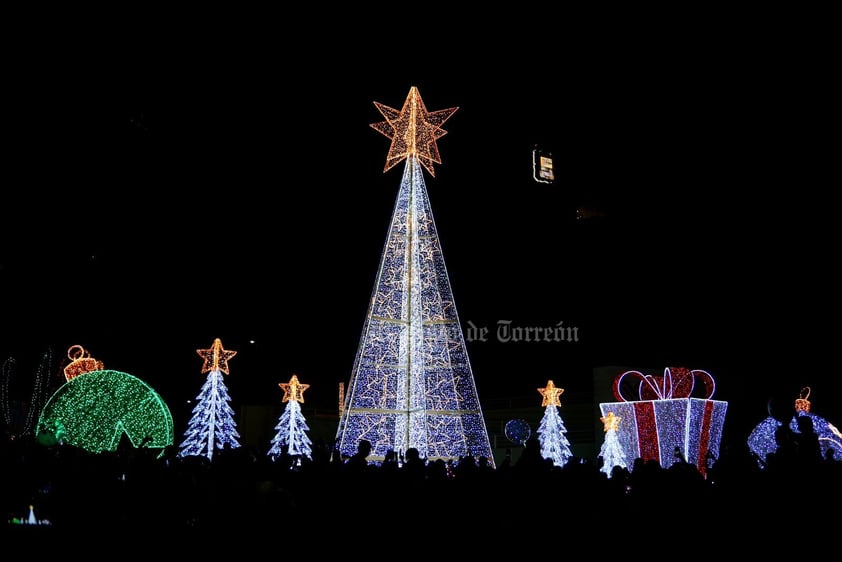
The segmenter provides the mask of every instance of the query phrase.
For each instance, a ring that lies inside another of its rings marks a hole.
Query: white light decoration
[[[602,460],[602,465],[599,470],[604,473],[611,479],[615,465],[624,468],[628,468],[628,463],[618,438],[617,433],[621,419],[612,412],[609,411],[606,415],[600,418],[603,424],[605,435],[603,443],[601,446],[599,456]]]
[[[362,438],[372,443],[371,462],[381,461],[389,449],[400,453],[414,447],[427,460],[458,460],[463,456],[486,457],[493,466],[490,444],[423,176],[422,166],[433,176],[433,163],[441,163],[435,141],[446,133],[441,126],[457,109],[427,112],[417,89],[412,87],[401,111],[374,103],[387,120],[371,126],[392,140],[384,172],[405,158],[406,163],[346,394],[337,432],[337,442],[341,455],[351,457]]]
[[[16,361],[13,357],[9,357],[5,360],[0,368],[0,406],[6,426],[6,431],[10,437],[15,438],[32,434],[35,429],[35,424],[47,399],[49,390],[46,384],[52,372],[52,351],[49,347],[43,355],[33,379],[33,387],[27,407],[24,421],[21,423],[18,417],[22,403],[13,405],[10,393],[10,380],[16,368]]]
[[[223,373],[229,374],[228,360],[235,356],[237,352],[223,349],[221,339],[216,338],[210,349],[196,350],[203,361],[202,373],[209,373],[197,398],[197,403],[193,410],[193,415],[185,432],[184,439],[179,448],[178,457],[193,456],[206,456],[209,460],[213,459],[214,450],[239,447],[239,436],[234,419],[234,412],[229,403],[231,398],[223,380]]]
[[[50,520],[46,519],[40,519],[36,517],[35,508],[31,503],[28,507],[28,516],[23,518],[14,517],[9,520],[9,523],[15,525],[46,525],[48,526],[52,524]]]
[[[616,376],[613,383],[613,393],[619,402],[600,403],[600,411],[604,417],[611,411],[626,421],[618,428],[617,436],[626,459],[656,460],[662,467],[667,468],[677,461],[680,456],[693,465],[706,477],[709,459],[718,457],[727,406],[727,402],[711,399],[715,389],[715,382],[710,373],[699,369],[673,368],[667,367],[662,376],[655,376],[636,371],[627,371]],[[635,400],[627,399],[623,393],[627,385],[623,383],[633,383]],[[704,383],[704,392],[701,397],[693,397],[697,379]]]
[[[298,377],[294,374],[288,383],[278,383],[285,393],[282,402],[288,403],[274,428],[278,431],[271,442],[271,447],[267,454],[274,459],[286,454],[292,457],[305,457],[312,460],[312,442],[306,433],[309,429],[300,407],[299,403],[303,403],[303,393],[310,385],[299,383]]]
[[[796,433],[800,433],[798,426],[798,416],[809,416],[813,423],[813,428],[818,437],[821,452],[824,457],[832,453],[835,460],[842,460],[842,433],[838,428],[821,416],[811,412],[811,403],[809,399],[811,391],[810,387],[804,387],[795,401],[794,414],[790,420],[789,425],[790,430]],[[767,455],[776,452],[777,444],[775,433],[782,424],[776,417],[768,416],[754,427],[747,440],[749,448],[761,468],[765,468]]]
[[[545,408],[545,412],[538,429],[539,440],[541,447],[541,453],[543,458],[552,460],[553,464],[558,467],[564,466],[572,455],[569,441],[566,436],[567,429],[557,409],[561,405],[559,397],[564,389],[555,387],[554,382],[550,379],[545,387],[537,389],[543,398],[542,403]]]

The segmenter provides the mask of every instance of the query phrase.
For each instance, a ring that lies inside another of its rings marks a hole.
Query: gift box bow
[[[704,399],[710,399],[715,391],[715,385],[713,377],[707,372],[703,370],[677,367],[666,367],[663,376],[653,376],[634,370],[627,371],[614,378],[612,390],[617,401],[625,402],[643,400],[656,400],[689,398],[695,389],[697,379],[701,380],[704,385]],[[622,383],[628,377],[637,380],[637,396],[627,397],[622,394],[623,390]]]

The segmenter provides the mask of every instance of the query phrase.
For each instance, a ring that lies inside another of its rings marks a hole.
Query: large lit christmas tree
[[[412,87],[400,111],[376,102],[375,106],[387,120],[370,125],[391,140],[384,173],[405,159],[405,166],[354,364],[337,433],[338,448],[344,456],[354,455],[360,439],[372,442],[371,460],[382,460],[388,450],[402,452],[414,447],[427,460],[445,459],[458,461],[463,456],[485,457],[493,464],[489,440],[421,168],[434,177],[433,164],[441,163],[436,142],[446,133],[441,126],[458,108],[428,112],[416,88]]]
[[[234,412],[230,405],[231,399],[223,379],[223,374],[229,374],[228,362],[238,352],[224,349],[220,339],[216,338],[211,348],[195,350],[204,361],[201,373],[209,373],[197,399],[197,403],[185,434],[185,440],[181,443],[178,456],[205,456],[211,461],[215,449],[236,448],[240,446],[238,440],[239,436],[234,419]]]
[[[552,460],[554,465],[560,467],[564,466],[572,455],[569,441],[566,436],[567,429],[557,409],[561,405],[559,397],[565,390],[555,386],[553,380],[549,380],[546,387],[537,389],[543,398],[542,405],[546,409],[537,431],[541,448],[541,453],[543,458]]]
[[[297,375],[293,374],[289,383],[278,383],[284,393],[282,401],[288,403],[274,428],[278,431],[271,442],[271,447],[267,454],[274,459],[286,455],[292,458],[298,458],[302,456],[312,459],[312,442],[306,432],[310,430],[299,404],[304,402],[303,393],[311,385],[299,383]]]
[[[612,412],[608,412],[606,415],[600,418],[603,424],[605,436],[603,444],[601,446],[599,456],[602,460],[601,472],[605,473],[610,478],[612,475],[613,469],[616,465],[624,468],[628,468],[628,463],[623,450],[622,446],[619,441],[617,432],[621,418],[617,416]]]

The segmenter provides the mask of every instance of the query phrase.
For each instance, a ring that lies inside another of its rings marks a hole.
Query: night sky
[[[459,106],[438,143],[443,163],[425,177],[463,330],[488,326],[490,342],[467,342],[481,402],[520,396],[540,400],[536,388],[553,379],[572,400],[588,400],[593,392],[592,369],[608,364],[661,372],[668,365],[711,371],[719,384],[715,398],[732,401],[729,416],[760,422],[770,399],[789,406],[802,386],[810,385],[814,412],[842,421],[837,399],[842,388],[834,366],[836,293],[832,268],[836,211],[811,194],[819,185],[829,189],[827,134],[839,120],[828,108],[837,97],[815,51],[762,50],[756,44],[630,43],[551,41],[510,52],[503,43],[481,50],[438,47],[407,61],[366,41],[319,56],[288,39],[256,38],[209,47],[185,40],[155,46],[145,41],[33,52],[14,69],[5,127],[9,139],[0,231],[1,360],[13,356],[18,364],[12,387],[24,394],[43,351],[53,349],[56,371],[70,345],[81,344],[109,368],[137,375],[174,404],[194,398],[205,378],[195,349],[208,348],[216,337],[239,354],[230,361],[229,391],[239,404],[275,404],[293,372],[308,385],[307,404],[335,409],[338,382],[348,381],[404,164],[383,173],[389,141],[368,126],[382,119],[372,102],[400,108],[411,86],[417,86],[429,111]],[[498,342],[495,331],[501,319],[518,326],[578,328],[579,342]],[[549,186],[532,181],[532,147],[553,153],[557,182]],[[175,419],[178,436],[188,420]],[[597,216],[578,220],[577,209]]]

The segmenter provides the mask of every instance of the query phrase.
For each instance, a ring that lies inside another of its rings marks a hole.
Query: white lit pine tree
[[[288,403],[274,429],[278,430],[271,442],[271,447],[267,454],[274,460],[284,455],[288,455],[293,461],[303,456],[312,460],[312,442],[306,432],[310,430],[299,404],[304,402],[303,393],[311,385],[300,383],[297,375],[293,374],[288,383],[278,383],[284,393],[282,401]]]
[[[565,465],[572,454],[569,441],[566,436],[567,429],[557,409],[561,405],[559,397],[564,390],[555,386],[553,381],[549,380],[546,387],[537,389],[543,397],[542,405],[546,409],[538,429],[539,441],[543,458],[552,460],[555,466],[561,467]]]
[[[605,416],[600,418],[604,426],[605,437],[600,449],[599,457],[603,460],[600,470],[611,478],[614,466],[619,466],[623,468],[627,468],[628,464],[617,434],[621,418],[617,416],[612,412],[608,412]]]
[[[238,352],[223,349],[221,340],[217,337],[210,349],[195,350],[204,361],[201,373],[209,373],[197,398],[197,403],[193,410],[193,415],[184,434],[185,438],[181,444],[178,456],[205,456],[212,461],[214,451],[240,447],[239,436],[234,419],[234,412],[230,405],[231,398],[223,379],[223,374],[229,374],[228,362]]]

